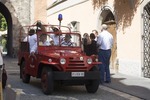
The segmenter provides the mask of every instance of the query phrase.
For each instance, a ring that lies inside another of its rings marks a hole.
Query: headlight
[[[65,64],[66,62],[67,61],[63,58],[61,58],[60,61],[61,64]]]
[[[48,59],[48,62],[52,62],[52,59]]]
[[[98,59],[96,57],[95,61],[98,62]]]
[[[83,61],[83,57],[80,57],[80,60]]]
[[[90,58],[88,58],[87,61],[88,64],[92,64],[92,59]]]

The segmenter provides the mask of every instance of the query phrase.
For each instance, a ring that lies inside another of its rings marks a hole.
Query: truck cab
[[[50,25],[42,24],[42,27],[38,28],[37,24],[32,24],[34,25],[25,26],[21,28],[20,33],[20,46],[18,54],[18,64],[20,67],[20,77],[24,83],[28,83],[30,82],[30,78],[33,77],[40,78],[41,82],[42,90],[44,94],[50,94],[54,91],[54,87],[55,83],[58,83],[62,85],[82,85],[86,87],[87,92],[92,93],[94,93],[99,89],[100,73],[97,65],[101,63],[98,60],[97,55],[88,56],[83,52],[82,47],[81,37],[80,33],[76,32],[71,32],[70,28],[69,28],[65,26],[54,25]],[[37,40],[35,44],[36,46],[36,50],[33,55],[30,50],[31,49],[30,45],[30,41],[31,35],[30,37],[29,32],[31,29],[35,29],[36,39]],[[57,31],[53,30],[57,28]],[[68,43],[67,40],[67,35],[68,37]],[[44,27],[44,29],[41,28]],[[44,39],[45,43],[43,41]]]

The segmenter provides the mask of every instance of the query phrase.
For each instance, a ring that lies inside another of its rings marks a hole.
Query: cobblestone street
[[[15,91],[21,91],[18,97],[19,99],[20,100],[50,100],[48,99],[55,100],[128,100],[131,98],[135,100],[137,100],[139,99],[135,97],[125,93],[117,91],[117,90],[112,89],[105,86],[99,86],[99,90],[95,94],[91,94],[87,93],[85,87],[83,86],[56,86],[55,89],[54,93],[51,95],[44,95],[41,89],[40,83],[40,79],[32,78],[31,77],[31,82],[28,84],[23,83],[21,79],[19,77],[19,67],[17,64],[17,59],[15,58],[4,57],[4,61],[6,65],[6,68],[8,76],[7,85],[11,85],[11,88]],[[15,97],[11,95],[8,96],[9,93],[8,92],[6,96],[7,89],[8,88],[4,89],[4,98],[7,98],[7,100],[12,100],[12,97],[16,98],[17,96]]]

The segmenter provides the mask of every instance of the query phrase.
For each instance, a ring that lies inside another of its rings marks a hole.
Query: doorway
[[[0,8],[1,6],[0,13],[5,17],[7,24],[7,36],[5,36],[6,41],[6,45],[7,55],[10,56],[12,55],[13,41],[12,37],[13,39],[12,27],[12,18],[10,13],[6,6],[2,3],[0,1]]]
[[[117,72],[118,70],[118,65],[117,61],[118,63],[117,58],[117,40],[116,27],[115,18],[112,12],[107,8],[108,9],[103,9],[102,14],[101,12],[100,18],[101,22],[100,20],[101,26],[103,24],[107,24],[108,26],[108,31],[113,35],[114,43],[112,48],[112,52],[110,62],[110,69],[111,69]]]
[[[118,71],[117,57],[117,44],[116,31],[116,24],[115,23],[107,22],[108,27],[108,31],[113,35],[114,43],[113,44],[111,57],[110,62],[111,62],[110,65],[111,65],[110,68],[116,70],[114,71]]]

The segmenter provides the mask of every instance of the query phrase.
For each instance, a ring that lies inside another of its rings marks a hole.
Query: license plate
[[[84,72],[71,72],[71,76],[74,77],[84,77],[85,76]]]

